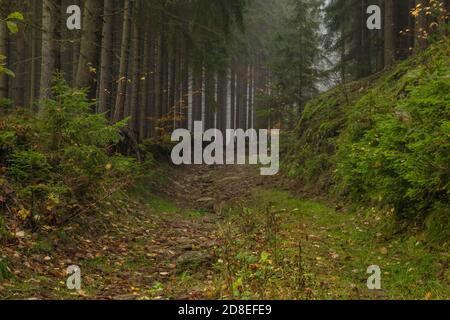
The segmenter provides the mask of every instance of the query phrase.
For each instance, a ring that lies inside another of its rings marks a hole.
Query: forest
[[[0,0],[0,299],[83,300],[389,300],[393,299],[446,300],[450,299],[450,40],[450,0]],[[259,169],[268,163],[253,165],[223,161],[210,164],[175,163],[170,156],[176,145],[173,136],[179,129],[201,136],[214,128],[216,142],[220,131],[271,133],[271,139],[260,139],[255,151],[271,151],[272,161],[280,160],[280,169],[275,176],[260,176]]]

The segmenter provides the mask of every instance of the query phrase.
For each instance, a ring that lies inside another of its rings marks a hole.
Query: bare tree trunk
[[[149,116],[147,127],[147,137],[153,137],[155,133],[155,120],[157,112],[157,101],[156,83],[157,78],[156,61],[157,42],[157,38],[149,32],[150,52],[149,56],[150,56],[149,66],[147,71],[149,76],[148,87],[149,99],[146,106],[147,110],[148,118]]]
[[[203,89],[203,69],[201,65],[193,72],[193,107],[192,122],[198,121],[202,121],[202,111]]]
[[[8,46],[8,40],[7,42],[8,35],[8,31],[6,26],[2,21],[0,24],[0,55],[4,56],[5,57],[7,56]],[[6,74],[2,73],[0,73],[0,99],[4,99],[8,98],[8,78]],[[3,61],[1,62],[5,62],[7,61]]]
[[[205,111],[205,130],[214,128],[214,124],[215,102],[215,79],[214,72],[212,71],[210,66],[208,66],[205,73],[205,102],[206,106]]]
[[[40,99],[46,99],[50,97],[50,90],[53,74],[55,71],[56,62],[55,53],[56,50],[55,31],[57,23],[58,12],[54,1],[50,0],[43,0],[42,13],[42,38],[41,61],[40,93]]]
[[[15,35],[16,39],[16,59],[15,63],[16,67],[15,69],[14,88],[14,102],[16,106],[25,107],[25,94],[24,96],[25,88],[25,84],[26,82],[25,77],[26,73],[25,66],[27,58],[26,53],[25,32],[22,26],[19,30],[18,34]]]
[[[83,23],[81,40],[77,71],[75,83],[77,87],[84,88],[91,88],[90,96],[95,96],[94,81],[96,77],[95,72],[97,65],[97,22],[99,6],[98,0],[86,0],[84,4]]]
[[[164,40],[163,37],[165,36],[161,33],[158,40],[156,49],[157,51],[155,65],[155,103],[153,125],[155,131],[152,134],[153,137],[157,133],[156,130],[158,126],[158,121],[162,115],[163,109],[162,103],[163,99],[162,100],[163,90],[163,75],[162,60]]]
[[[173,40],[173,47],[169,65],[170,65],[169,72],[169,86],[168,97],[169,113],[172,113],[172,117],[170,127],[174,127],[174,123],[176,122],[177,106],[176,92],[177,88],[177,52],[178,50],[176,40]]]
[[[241,120],[242,118],[242,69],[239,65],[236,68],[236,93],[235,91],[236,99],[235,111],[236,125],[235,129],[243,129]]]
[[[37,60],[38,52],[37,28],[33,26],[31,33],[31,53],[30,60],[31,58],[30,65],[30,90],[28,98],[28,103],[31,109],[33,106],[33,104],[36,97],[37,88],[37,72],[36,72],[38,64]],[[32,22],[36,25],[38,25],[39,17],[39,7],[36,1],[32,1]]]
[[[113,39],[113,15],[112,17],[114,1],[112,0],[105,0],[104,3],[103,19],[102,36],[101,59],[100,80],[98,94],[98,113],[108,113],[109,117],[111,109],[112,87],[112,61]]]
[[[230,72],[231,73],[230,78],[230,97],[231,101],[230,106],[230,119],[231,117],[230,129],[235,129],[236,127],[235,115],[236,103],[236,75],[235,70],[233,65]]]
[[[125,0],[124,5],[123,25],[120,58],[119,76],[118,83],[116,99],[114,115],[114,122],[118,122],[124,118],[124,106],[126,90],[127,78],[127,71],[128,51],[130,28],[130,0]]]
[[[395,62],[396,58],[396,33],[395,4],[395,0],[385,0],[385,20],[384,51],[384,61],[385,67],[389,67]]]
[[[148,113],[149,115],[148,108],[150,97],[150,93],[148,89],[148,84],[150,81],[150,58],[151,42],[150,31],[144,31],[142,48],[143,58],[141,62],[140,72],[141,72],[139,81],[140,85],[139,104],[140,108],[139,109],[139,139],[142,140],[147,137]]]
[[[219,108],[218,115],[219,113],[218,122],[218,126],[223,133],[227,129],[228,117],[227,106],[228,98],[227,100],[228,86],[228,75],[226,71],[219,73],[218,82],[218,96]]]
[[[176,61],[175,84],[175,104],[176,108],[175,121],[174,125],[175,125],[174,129],[180,128],[182,124],[182,114],[183,104],[182,97],[183,99],[182,90],[182,59],[181,61],[182,53],[182,48],[181,43],[178,43],[176,53]]]
[[[184,48],[183,52],[184,56],[182,60],[182,89],[181,100],[182,98],[181,107],[181,118],[182,116],[181,124],[181,128],[187,129],[188,127],[189,113],[188,115],[189,109],[189,83],[190,79],[189,68],[189,50],[188,46],[187,41],[184,41]]]
[[[132,53],[130,56],[131,60],[130,59],[131,82],[129,88],[129,96],[130,94],[129,104],[127,107],[129,110],[129,114],[131,117],[130,128],[133,135],[137,136],[138,130],[139,105],[140,71],[139,69],[140,65],[140,44],[139,29],[136,21],[133,25],[133,30],[132,43],[131,47]],[[139,8],[135,7],[137,13]]]

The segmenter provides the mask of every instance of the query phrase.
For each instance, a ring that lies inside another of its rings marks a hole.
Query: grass
[[[228,248],[222,250],[221,255],[225,258],[222,266],[218,266],[222,273],[217,282],[227,289],[218,292],[224,298],[316,299],[449,299],[450,273],[448,269],[449,256],[447,250],[438,250],[427,243],[421,233],[385,236],[386,225],[392,221],[391,213],[383,213],[373,210],[349,213],[339,213],[320,203],[295,198],[285,192],[273,190],[258,190],[254,196],[254,201],[248,204],[243,213],[236,210],[229,215],[228,220],[231,229],[242,230],[232,235],[235,239],[228,241]],[[372,265],[380,266],[382,273],[382,290],[374,291],[367,289],[367,268]],[[261,262],[261,255],[268,255],[269,265],[265,267]],[[275,213],[275,219],[268,219],[271,213]],[[264,292],[260,291],[259,286],[264,286]],[[273,239],[268,241],[270,231]]]
[[[151,299],[189,297],[206,297],[213,299],[448,299],[450,274],[448,270],[449,257],[447,247],[430,246],[425,236],[417,232],[397,236],[391,213],[372,210],[348,213],[339,213],[321,203],[297,198],[284,191],[268,189],[256,189],[252,199],[239,207],[226,208],[226,216],[218,231],[221,241],[216,250],[214,269],[191,270],[178,273],[174,268],[171,277],[161,276],[160,271],[170,269],[167,254],[160,257],[149,255],[148,248],[156,246],[161,237],[151,237],[156,229],[154,218],[162,215],[166,218],[175,221],[181,217],[194,220],[203,216],[204,212],[181,208],[164,198],[148,193],[144,189],[136,193],[153,215],[129,215],[130,209],[134,212],[137,208],[122,207],[122,213],[109,216],[111,226],[107,233],[95,238],[99,244],[92,249],[92,256],[73,262],[81,266],[83,277],[83,294],[66,291],[64,269],[59,270],[60,274],[42,276],[47,270],[31,270],[17,278],[11,278],[8,261],[0,260],[0,295],[4,298],[33,297],[65,299],[84,299],[90,296],[103,297],[106,291],[112,297],[123,294],[134,294],[141,299]],[[36,241],[30,249],[42,258],[48,254],[55,258],[63,258],[61,250],[43,237]],[[366,282],[369,276],[366,272],[370,265],[379,265],[382,271],[382,290],[372,291],[367,289]],[[66,233],[61,230],[58,234],[62,244],[71,243],[75,232],[82,240],[93,240],[79,230]],[[129,240],[123,248],[113,246],[125,238]],[[104,244],[112,249],[102,253]],[[201,295],[191,296],[193,290]]]

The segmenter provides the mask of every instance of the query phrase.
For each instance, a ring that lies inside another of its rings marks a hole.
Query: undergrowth
[[[395,218],[400,222],[407,221],[421,224],[428,230],[429,240],[441,242],[449,239],[450,156],[450,72],[449,41],[443,41],[432,46],[425,52],[399,64],[392,69],[367,79],[342,86],[320,96],[308,105],[292,138],[297,142],[288,152],[283,165],[286,175],[296,180],[299,186],[315,193],[344,198],[357,205],[373,206],[395,213]]]

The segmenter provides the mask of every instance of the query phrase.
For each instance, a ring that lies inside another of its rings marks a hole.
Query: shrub
[[[131,179],[136,169],[136,160],[115,153],[114,148],[122,139],[121,130],[127,123],[128,119],[116,124],[110,124],[104,115],[93,112],[91,103],[86,96],[86,91],[70,88],[61,75],[57,75],[54,82],[52,99],[41,101],[41,111],[35,118],[17,111],[7,116],[7,125],[0,132],[0,146],[6,153],[4,164],[6,168],[7,178],[14,191],[14,212],[27,213],[18,215],[21,220],[35,224],[56,222],[74,210],[78,210],[85,205],[96,201],[112,189],[122,185],[121,181]]]
[[[404,75],[400,81],[404,81],[401,98],[388,94],[376,101],[372,98],[379,93],[376,89],[357,104],[359,122],[354,120],[354,116],[349,118],[352,123],[358,123],[358,127],[349,125],[342,139],[338,155],[338,176],[346,184],[355,200],[361,200],[386,205],[393,206],[400,217],[426,215],[436,202],[448,200],[450,189],[448,183],[450,176],[450,122],[448,117],[450,108],[450,82],[447,63],[440,63],[431,70],[420,67]],[[365,119],[368,125],[365,127],[360,125]]]
[[[318,97],[309,103],[294,134],[297,142],[284,160],[283,167],[289,176],[298,180],[304,185],[312,184],[314,188],[330,195],[331,191],[357,204],[385,207],[395,210],[397,218],[417,219],[420,223],[426,220],[428,228],[432,234],[443,234],[442,230],[449,225],[444,218],[449,209],[450,185],[450,77],[449,69],[450,59],[448,55],[450,43],[443,41],[432,46],[425,52],[401,63],[391,70],[373,77],[339,87]]]

